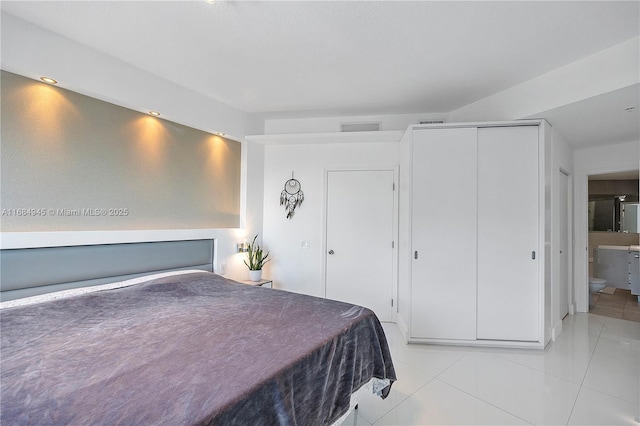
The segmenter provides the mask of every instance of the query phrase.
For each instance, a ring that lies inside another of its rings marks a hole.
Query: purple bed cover
[[[396,380],[395,374],[383,329],[373,312],[363,307],[289,292],[237,284],[217,275],[203,272],[162,278],[128,287],[98,292],[26,306],[2,309],[0,313],[0,366],[1,382],[0,421],[3,425],[22,424],[128,424],[315,425],[331,424],[349,409],[350,395],[373,378]]]

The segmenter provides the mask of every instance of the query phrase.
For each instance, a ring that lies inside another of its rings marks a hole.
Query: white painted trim
[[[551,331],[551,339],[554,343],[561,334],[563,329],[563,324],[562,320],[558,320],[554,325]]]
[[[229,230],[205,229],[180,229],[176,230],[140,230],[106,231],[65,231],[43,232],[0,232],[0,249],[11,249],[70,246],[128,243],[162,241],[197,240],[202,239],[216,239],[220,236],[220,232]]]
[[[530,126],[539,126],[544,122],[551,126],[546,120],[542,119],[522,119],[524,120],[508,121],[473,122],[461,122],[459,123],[455,122],[423,125],[417,124],[409,126],[408,131],[414,130],[427,129],[450,128],[461,128],[468,127],[477,128],[500,127]]]
[[[409,343],[409,333],[407,324],[403,320],[401,315],[398,315],[397,321],[396,323],[401,334],[403,339],[404,343]]]
[[[240,228],[245,228],[247,221],[248,181],[248,175],[249,171],[248,164],[248,141],[241,141],[241,159],[240,164],[241,168],[240,183],[240,211],[239,224]]]
[[[588,292],[588,226],[585,215],[580,213],[587,211],[588,195],[588,173],[581,171],[577,171],[574,183],[576,191],[574,216],[575,259],[574,262],[574,300],[577,312],[588,312],[589,297]]]
[[[633,171],[638,169],[631,167],[617,166],[595,167],[578,170],[575,173],[574,188],[575,186],[574,211],[574,236],[575,240],[574,275],[573,287],[575,308],[577,312],[589,312],[589,292],[588,285],[589,275],[588,270],[589,266],[588,251],[588,225],[586,221],[586,212],[588,208],[588,176],[593,175]]]
[[[547,121],[539,121],[538,132],[538,159],[539,163],[538,188],[539,203],[538,218],[538,239],[539,260],[538,266],[539,282],[539,329],[538,338],[543,347],[551,340],[553,325],[553,302],[554,284],[553,267],[555,254],[551,247],[553,239],[550,219],[553,217],[553,210],[554,206],[552,185],[555,171],[553,167],[553,151],[551,147],[551,128]]]
[[[254,143],[268,145],[308,144],[354,143],[398,143],[405,131],[394,131],[374,131],[352,132],[314,133],[282,134],[256,135],[250,135],[245,137],[246,140]]]
[[[574,276],[574,265],[575,239],[573,222],[574,224],[574,184],[574,174],[564,170],[563,168],[559,168],[561,172],[567,175],[568,179],[567,182],[568,212],[567,210],[568,218],[567,230],[569,239],[567,246],[567,263],[568,297],[568,314],[572,316],[575,312],[575,290],[572,284]]]
[[[533,342],[517,341],[495,340],[462,340],[440,339],[414,338],[409,338],[408,343],[411,344],[438,344],[454,346],[483,347],[513,348],[526,349],[538,349],[543,350],[548,342]]]

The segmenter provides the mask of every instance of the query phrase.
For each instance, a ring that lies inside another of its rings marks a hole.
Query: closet
[[[408,336],[410,341],[543,347],[547,340],[545,329],[545,242],[550,234],[545,222],[545,196],[548,192],[545,174],[545,122],[532,120],[512,123],[484,123],[411,127],[402,139],[404,176],[408,181],[405,200],[400,209],[406,209],[404,230],[406,263],[409,295]]]

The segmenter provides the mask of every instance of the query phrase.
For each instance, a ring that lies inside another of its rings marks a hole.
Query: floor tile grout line
[[[479,353],[484,356],[489,355],[504,362],[510,363],[572,384],[578,388],[573,403],[569,400],[566,408],[571,405],[566,422],[568,424],[584,410],[584,400],[587,391],[599,392],[622,403],[630,403],[624,398],[601,390],[597,387],[585,385],[586,378],[595,371],[595,355],[601,358],[603,354],[597,353],[597,348],[605,344],[604,336],[620,336],[634,340],[636,330],[632,320],[602,316],[595,314],[586,313],[582,319],[576,317],[575,321],[567,322],[567,331],[579,332],[582,338],[577,341],[573,339],[563,343],[569,345],[562,349],[567,351],[567,355],[576,354],[576,347],[582,348],[587,345],[587,350],[577,349],[581,356],[586,355],[586,366],[582,375],[576,375],[577,380],[570,380],[525,364],[518,361],[503,358],[504,354],[499,353],[481,352],[482,347],[470,347],[437,374],[408,395],[392,408],[387,411],[370,424],[380,425],[380,420],[402,404],[407,404],[407,400],[414,398],[417,393],[424,390],[427,385],[438,383],[448,386],[476,400],[529,424],[530,422],[471,393],[455,386],[443,380],[443,376],[468,356]],[[581,397],[583,402],[579,407],[577,402]],[[583,338],[585,335],[589,335],[585,343]],[[399,361],[411,366],[410,362]],[[432,375],[424,373],[428,378]],[[369,423],[362,415],[363,420]],[[434,383],[434,379],[439,381]]]
[[[580,384],[574,382],[545,372],[542,372],[529,366],[507,359],[503,358],[498,355],[489,353],[477,352],[481,354],[492,356],[504,362],[508,362],[535,372],[558,379],[559,380],[578,386],[578,391],[575,398],[567,419],[567,425],[570,420],[578,398],[582,389],[582,384],[587,373],[593,357],[593,352],[590,353],[589,358],[589,363]],[[439,379],[438,377],[462,359],[461,357],[454,363],[435,377],[439,381],[455,388],[477,399],[495,407],[505,412],[518,418],[520,417],[497,406],[475,395],[469,393],[452,385],[445,381]],[[596,347],[602,332],[603,327],[601,327],[596,342]],[[532,424],[523,418],[522,420]],[[472,352],[464,355],[463,357],[468,355]]]
[[[417,390],[413,392],[405,398],[401,400],[398,404],[393,407],[385,412],[373,422],[369,422],[365,417],[365,420],[373,426],[388,414],[395,409],[408,400],[414,395],[430,383],[435,380],[435,377],[431,377],[427,382],[420,386]]]
[[[630,290],[616,288],[616,292],[619,290],[630,293],[623,298],[625,302],[622,306],[622,308],[618,308],[613,306],[606,306],[602,305],[598,306],[600,302],[600,298],[604,294],[599,294],[597,300],[592,308],[593,310],[597,307],[604,309],[622,309],[621,317],[615,316],[610,316],[603,313],[592,313],[593,315],[597,315],[606,318],[615,318],[638,323],[640,321],[633,319],[629,319],[624,317],[626,308],[628,301],[630,294],[631,296]],[[631,297],[631,299],[635,299],[635,297]],[[640,306],[640,302],[638,302],[639,307]],[[607,300],[606,298],[602,301]]]
[[[568,383],[576,385],[581,386],[581,383],[577,383],[568,379],[543,371],[537,369],[519,362],[504,358],[499,355],[494,354],[490,353],[486,353],[480,352],[482,354],[494,356],[502,361],[505,361],[527,369],[535,372],[561,380]],[[589,356],[589,363],[593,355],[593,352]],[[586,375],[586,369],[585,372]],[[584,376],[583,379],[584,381]]]
[[[530,425],[536,425],[527,420],[523,419],[519,416],[504,409],[495,405],[494,404],[468,392],[453,385],[443,380],[438,378],[443,374],[449,369],[459,362],[464,358],[476,352],[477,348],[472,348],[474,349],[464,354],[448,367],[446,368],[436,376],[435,376],[433,380],[436,380],[459,391],[487,404],[501,411],[519,419]],[[498,358],[504,361],[508,361],[501,358]]]
[[[569,416],[567,420],[567,426],[569,423],[574,413],[575,407],[584,387],[584,381],[588,373],[592,363],[594,354],[600,340],[604,327],[606,320],[605,320],[600,328],[596,342],[594,348],[589,357],[589,361],[584,373],[579,389],[571,409]]]
[[[459,391],[465,394],[494,408],[509,415],[519,419],[526,423],[530,425],[534,425],[536,424],[522,418],[521,417],[502,408],[490,402],[483,399],[476,395],[474,395],[447,382],[439,379],[436,377],[432,380],[436,380],[443,384]]]
[[[525,368],[556,378],[576,385],[581,386],[582,381],[579,383],[573,381],[555,374],[544,371],[538,369],[522,363],[520,362],[505,358],[497,354],[491,354],[487,353],[488,355],[492,355],[504,361],[510,362],[518,365]],[[589,357],[589,364],[593,355],[593,352],[582,351],[583,354],[587,354]],[[584,381],[584,375],[582,379]],[[585,372],[586,375],[586,369]]]
[[[584,388],[588,390],[600,393],[607,396],[611,398],[614,398],[625,403],[631,403],[631,404],[635,403],[634,401],[630,401],[620,397],[620,396],[612,394],[608,392],[602,391],[604,390],[594,388],[587,385],[585,385],[580,388]]]
[[[412,396],[424,387],[435,379],[435,377],[420,370],[418,370],[420,373],[430,377],[423,385],[419,386],[417,390],[408,395],[404,398],[397,404],[393,407],[388,410],[374,421],[370,422],[364,415],[360,414],[364,419],[366,421],[372,425],[376,423],[390,412],[406,401]],[[415,368],[403,361],[397,360],[399,361],[393,361],[394,363],[400,363],[412,369],[417,370]],[[393,353],[392,355],[392,360],[393,360]],[[392,390],[393,392],[393,387]]]

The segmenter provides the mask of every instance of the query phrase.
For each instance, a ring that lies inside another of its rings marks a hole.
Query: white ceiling
[[[575,103],[562,106],[536,115],[544,118],[570,142],[581,147],[609,145],[613,143],[635,141],[640,140],[640,83],[610,92]],[[632,111],[625,111],[629,106],[636,106]]]
[[[639,2],[551,1],[454,2],[364,1],[216,1],[213,5],[199,1],[48,1],[1,1],[2,10],[124,61],[139,68],[247,112],[262,114],[266,117],[284,117],[448,112],[640,35]],[[609,105],[624,101],[638,91],[637,87],[624,93],[591,100],[584,105],[569,105],[549,112],[552,124],[562,126],[575,137],[580,130],[574,123],[585,121],[585,115],[607,110]],[[637,110],[634,125],[623,130],[624,138],[634,131],[638,139]],[[594,136],[588,129],[582,132]]]

